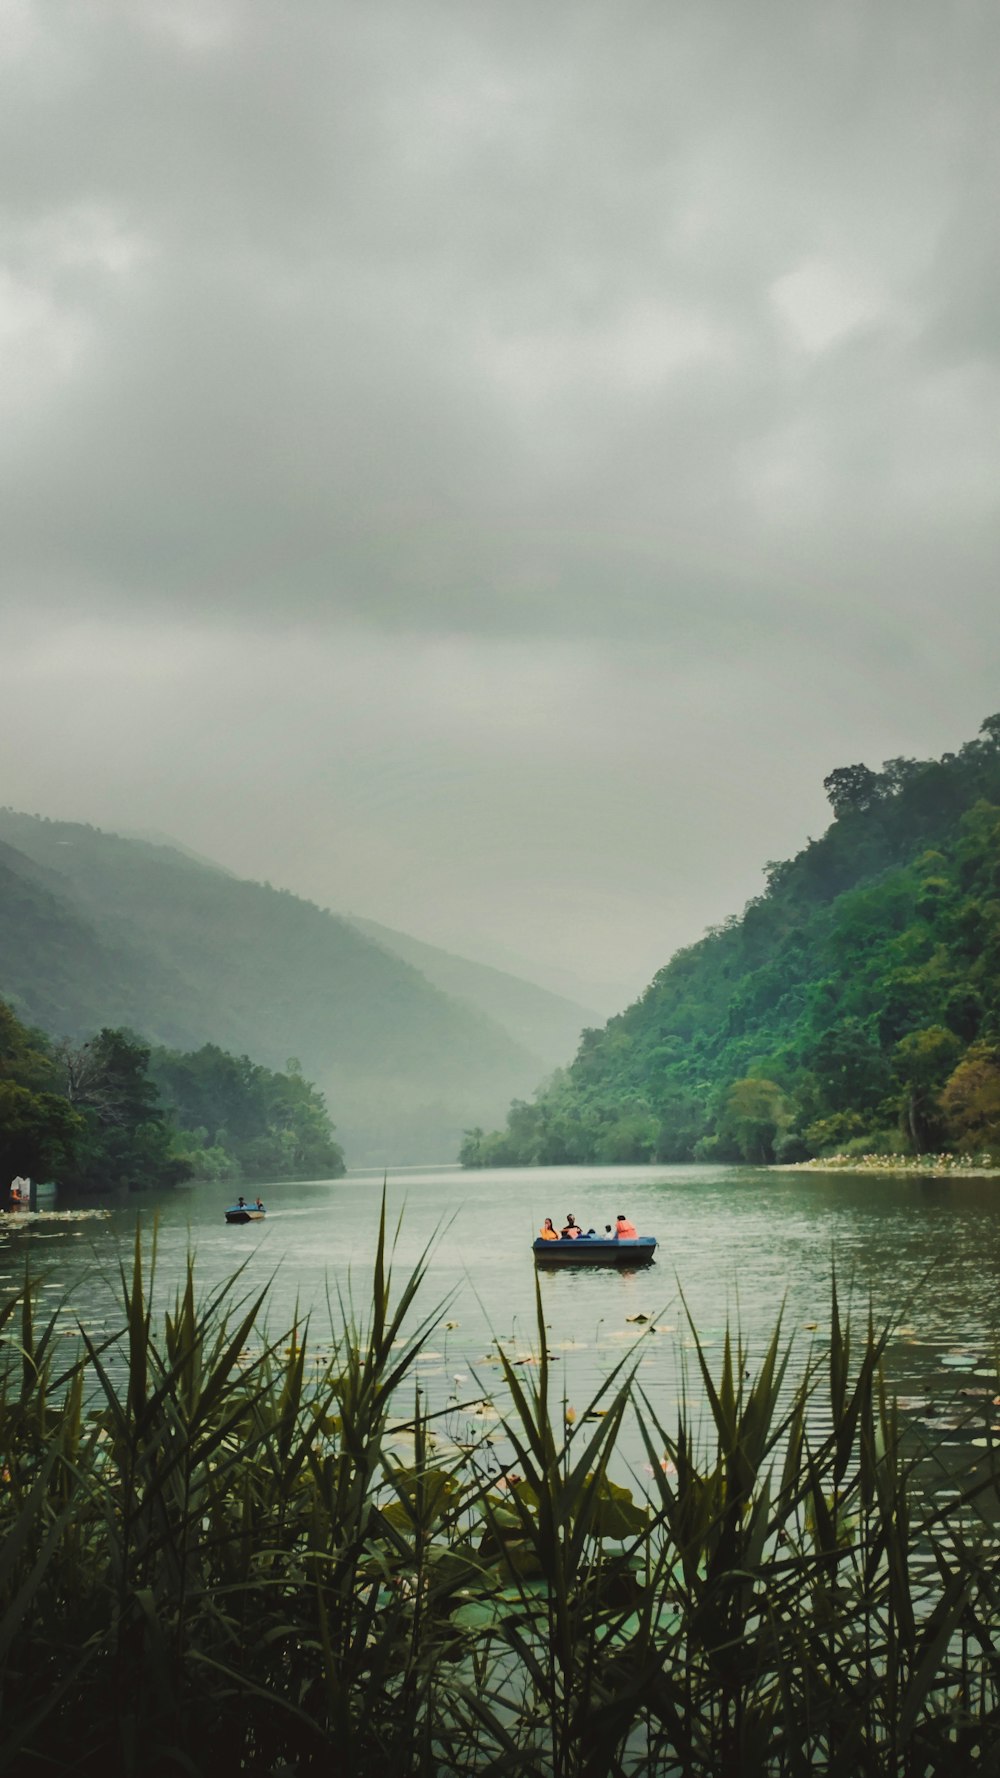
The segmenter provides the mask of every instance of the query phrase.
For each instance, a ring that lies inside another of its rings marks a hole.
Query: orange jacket
[[[615,1239],[626,1239],[633,1240],[638,1238],[636,1226],[629,1221],[620,1219],[617,1222],[615,1234]]]

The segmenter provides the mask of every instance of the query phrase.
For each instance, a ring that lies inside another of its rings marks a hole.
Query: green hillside
[[[24,1018],[48,1031],[76,1038],[102,1024],[137,1026],[144,1002],[148,998],[150,961],[121,941],[105,942],[89,919],[72,903],[70,886],[53,871],[45,869],[7,843],[0,841],[0,992]],[[160,982],[162,998],[169,1001],[171,983]]]
[[[484,1015],[437,990],[414,969],[335,916],[284,891],[241,880],[168,847],[5,810],[0,812],[0,992],[29,1023],[75,1040],[104,1025],[126,1025],[154,1045],[187,1051],[210,1043],[278,1070],[293,1056],[326,1096],[351,1163],[435,1159],[454,1152],[464,1125],[497,1118],[513,1093],[526,1091],[539,1075],[541,1062]]]
[[[639,1000],[601,1029],[586,1031],[573,1064],[527,1102],[514,1102],[504,1131],[469,1136],[461,1156],[470,1165],[702,1159],[773,1160],[874,1149],[1000,1151],[1000,716],[985,721],[978,739],[938,761],[890,760],[878,772],[862,765],[837,769],[824,781],[836,820],[792,860],[765,866],[767,891],[731,920],[673,957]]]
[[[548,1067],[556,1066],[575,1048],[581,1032],[596,1016],[593,1010],[510,973],[449,952],[375,922],[351,915],[349,921],[371,940],[418,969],[425,978],[448,995],[468,1002],[492,1019]]]

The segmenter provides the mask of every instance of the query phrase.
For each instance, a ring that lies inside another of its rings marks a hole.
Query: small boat
[[[545,1240],[537,1237],[532,1245],[536,1262],[548,1265],[604,1265],[632,1267],[646,1265],[653,1262],[657,1241],[653,1236],[639,1236],[634,1239],[609,1239],[581,1236],[574,1239]]]
[[[258,1208],[256,1204],[238,1204],[225,1209],[225,1219],[227,1224],[244,1224],[264,1220],[267,1213],[263,1207]]]

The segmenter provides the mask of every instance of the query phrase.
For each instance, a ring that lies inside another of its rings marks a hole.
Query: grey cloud
[[[143,826],[153,783],[162,826],[233,864],[398,925],[572,959],[587,949],[633,979],[757,887],[761,859],[789,850],[824,820],[821,775],[841,759],[955,746],[994,705],[1000,638],[997,592],[997,232],[990,222],[999,169],[994,85],[1000,16],[976,4],[632,4],[337,3],[210,0],[22,2],[0,66],[0,161],[8,169],[0,220],[0,460],[6,640],[17,722],[37,735],[6,795],[58,813]]]
[[[912,586],[907,536],[949,481],[934,455],[942,422],[928,380],[960,369],[970,344],[958,316],[949,359],[944,320],[963,253],[988,282],[980,225],[961,189],[984,125],[986,24],[969,8],[962,57],[936,8],[844,9],[836,21],[811,8],[635,8],[625,21],[605,8],[341,8],[219,9],[217,36],[181,7],[38,9],[39,60],[4,111],[9,161],[20,169],[7,238],[21,227],[24,287],[82,326],[84,343],[7,458],[9,562],[24,584],[102,603],[155,601],[330,620],[352,612],[378,624],[497,631],[670,633],[677,610],[774,598],[791,563],[807,603],[833,574],[838,593],[879,585],[897,560]],[[887,313],[811,355],[783,324],[770,295],[776,282],[817,257],[886,289]],[[958,534],[965,538],[971,597],[993,564],[968,538],[990,522],[998,446],[982,422],[982,391],[956,383],[943,398],[950,455],[981,465],[974,510],[937,514],[938,549],[921,546],[926,592]],[[134,265],[45,265],[36,224],[98,205],[136,245]]]

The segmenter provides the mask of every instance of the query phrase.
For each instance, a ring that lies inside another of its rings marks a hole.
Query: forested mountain
[[[420,971],[433,985],[449,995],[477,1007],[550,1068],[563,1061],[578,1043],[581,1031],[596,1017],[593,1010],[508,972],[459,956],[370,920],[350,915],[350,922],[366,936]]]
[[[983,723],[978,739],[938,761],[889,760],[879,772],[862,765],[838,768],[824,781],[836,819],[792,860],[765,866],[767,891],[724,925],[672,958],[639,1000],[601,1029],[585,1031],[576,1060],[528,1102],[515,1101],[504,1132],[468,1134],[461,1156],[468,1165],[699,1159],[792,1160],[839,1151],[949,1148],[1000,1154],[1000,715]]]
[[[32,1023],[58,1035],[79,1038],[102,1024],[139,1026],[142,1010],[157,987],[148,980],[153,961],[131,946],[123,935],[102,934],[73,900],[70,883],[0,839],[0,993]],[[168,981],[160,984],[165,1000],[176,985]]]
[[[326,1096],[351,1163],[417,1161],[455,1153],[463,1125],[497,1118],[512,1094],[528,1090],[545,1065],[482,1013],[449,997],[345,921],[287,892],[236,878],[174,849],[81,826],[2,810],[0,818],[0,991],[28,1023],[76,1041],[103,1026],[126,1026],[153,1045],[186,1052],[210,1043],[280,1071],[292,1055]]]

